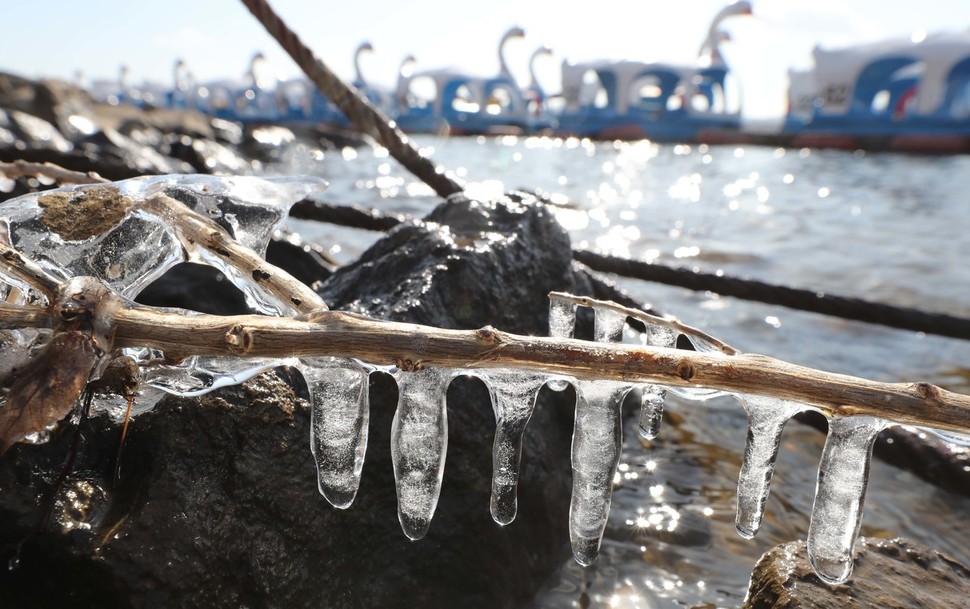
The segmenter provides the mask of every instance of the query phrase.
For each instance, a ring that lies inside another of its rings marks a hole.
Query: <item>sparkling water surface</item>
[[[728,146],[657,145],[645,142],[619,144],[537,138],[423,138],[417,140],[425,152],[466,181],[472,195],[486,198],[512,189],[539,190],[551,196],[575,247],[887,303],[970,317],[970,238],[970,215],[963,177],[970,172],[970,156],[940,157]],[[635,415],[627,419],[610,514],[599,560],[587,569],[568,559],[535,601],[536,607],[735,607],[741,604],[755,561],[774,544],[806,538],[824,434],[794,421],[786,426],[762,527],[755,540],[743,540],[735,530],[735,493],[746,431],[744,410],[732,399],[718,398],[701,405],[668,396],[664,425],[657,440],[640,439]],[[631,295],[746,352],[761,353],[813,367],[887,381],[927,381],[970,393],[970,342],[930,336],[634,280],[614,278]],[[964,523],[970,499],[950,494],[876,459],[872,465],[861,535],[883,537],[906,536],[970,565],[970,542]],[[277,171],[322,176],[332,185],[319,199],[421,217],[440,201],[382,150],[354,149],[321,152],[302,146],[291,149]],[[379,234],[293,220],[296,230],[329,248],[338,261],[353,261]]]

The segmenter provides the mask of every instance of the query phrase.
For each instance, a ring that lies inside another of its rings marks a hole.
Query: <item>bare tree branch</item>
[[[322,298],[306,285],[283,270],[268,263],[254,251],[236,241],[221,227],[208,218],[188,208],[180,202],[165,195],[155,195],[137,205],[165,220],[179,234],[179,238],[186,247],[200,247],[229,266],[250,278],[285,305],[285,309],[303,314],[328,308]]]
[[[40,177],[49,178],[60,184],[85,184],[104,183],[110,181],[93,172],[84,173],[66,169],[55,164],[47,162],[43,163],[34,163],[18,160],[11,163],[0,163],[0,172],[12,178],[23,176]]]
[[[477,330],[448,330],[413,324],[377,320],[347,312],[323,311],[299,319],[256,316],[186,316],[147,308],[122,306],[115,311],[116,346],[141,346],[176,350],[181,353],[259,357],[295,357],[328,356],[351,357],[379,365],[395,365],[405,371],[433,366],[474,369],[515,368],[547,372],[584,379],[610,379],[719,390],[772,397],[801,402],[835,416],[869,415],[908,425],[928,426],[958,433],[970,433],[970,396],[953,393],[926,383],[886,383],[817,370],[754,354],[721,355],[663,348],[514,335],[487,327]]]
[[[19,279],[45,296],[48,302],[52,302],[61,282],[49,274],[34,261],[26,258],[13,248],[0,241],[0,268],[5,269],[12,278]]]

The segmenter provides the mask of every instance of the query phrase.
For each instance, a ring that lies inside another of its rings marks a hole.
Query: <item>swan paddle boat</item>
[[[400,110],[396,117],[397,125],[407,133],[449,133],[453,135],[531,133],[543,126],[538,117],[529,111],[529,102],[524,91],[519,87],[508,66],[505,55],[505,47],[511,40],[524,37],[524,30],[514,26],[501,37],[498,52],[500,67],[499,74],[493,77],[480,77],[454,69],[447,69],[402,73],[399,77],[396,96]]]
[[[688,66],[659,62],[646,62],[629,60],[576,63],[564,61],[562,67],[561,109],[557,115],[556,133],[565,136],[591,137],[597,139],[651,139],[657,141],[694,141],[727,139],[740,128],[740,106],[728,89],[728,67],[720,50],[720,44],[731,38],[719,25],[732,16],[752,14],[750,2],[742,0],[724,7],[714,18],[702,46],[699,64]]]
[[[829,50],[816,47],[814,54],[814,70],[789,72],[789,106],[783,131],[798,145],[861,149],[879,149],[924,152],[970,152],[970,31],[917,36]]]

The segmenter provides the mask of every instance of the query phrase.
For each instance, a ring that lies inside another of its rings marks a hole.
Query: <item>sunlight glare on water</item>
[[[970,174],[970,156],[930,157],[728,146],[679,146],[544,138],[424,138],[418,139],[445,168],[460,168],[473,193],[487,198],[512,189],[543,192],[555,203],[554,212],[576,246],[652,262],[769,282],[968,317],[970,275],[965,188],[958,176]],[[585,572],[569,558],[535,601],[537,608],[589,607],[739,607],[755,562],[770,546],[806,537],[824,434],[795,422],[786,427],[761,530],[754,540],[742,540],[735,531],[735,492],[746,433],[744,413],[733,400],[718,398],[701,405],[670,397],[658,439],[641,440],[635,415],[627,419],[609,519],[599,560]],[[619,288],[747,352],[762,353],[800,364],[886,381],[926,381],[970,392],[970,343],[838,319],[618,277]],[[964,517],[970,510],[970,500],[935,488],[878,460],[873,461],[862,535],[905,536],[970,564]],[[383,155],[361,148],[356,155],[324,153],[322,162],[305,166],[332,182],[325,199],[420,217],[440,202],[426,186]],[[306,238],[340,246],[340,261],[352,260],[380,235],[298,223]]]

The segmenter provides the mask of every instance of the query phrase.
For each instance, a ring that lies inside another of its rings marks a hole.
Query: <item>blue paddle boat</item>
[[[465,134],[520,134],[533,132],[536,127],[535,117],[531,115],[525,94],[512,75],[505,58],[505,46],[511,39],[524,37],[524,30],[514,26],[502,36],[499,46],[500,69],[498,76],[484,78],[453,69],[441,69],[400,75],[396,93],[401,110],[396,117],[397,125],[405,132]]]
[[[724,7],[714,18],[701,49],[701,58],[697,65],[685,66],[667,63],[624,60],[578,63],[562,62],[562,78],[561,109],[556,116],[556,133],[565,136],[576,136],[600,139],[649,139],[657,141],[696,141],[729,136],[740,128],[740,104],[734,100],[728,87],[729,70],[720,51],[720,43],[731,38],[719,25],[732,16],[752,14],[750,3],[743,0]]]
[[[789,106],[783,132],[794,137],[797,145],[941,152],[964,150],[970,145],[970,32],[937,34],[885,41],[830,50],[815,48],[813,71],[790,71]]]

